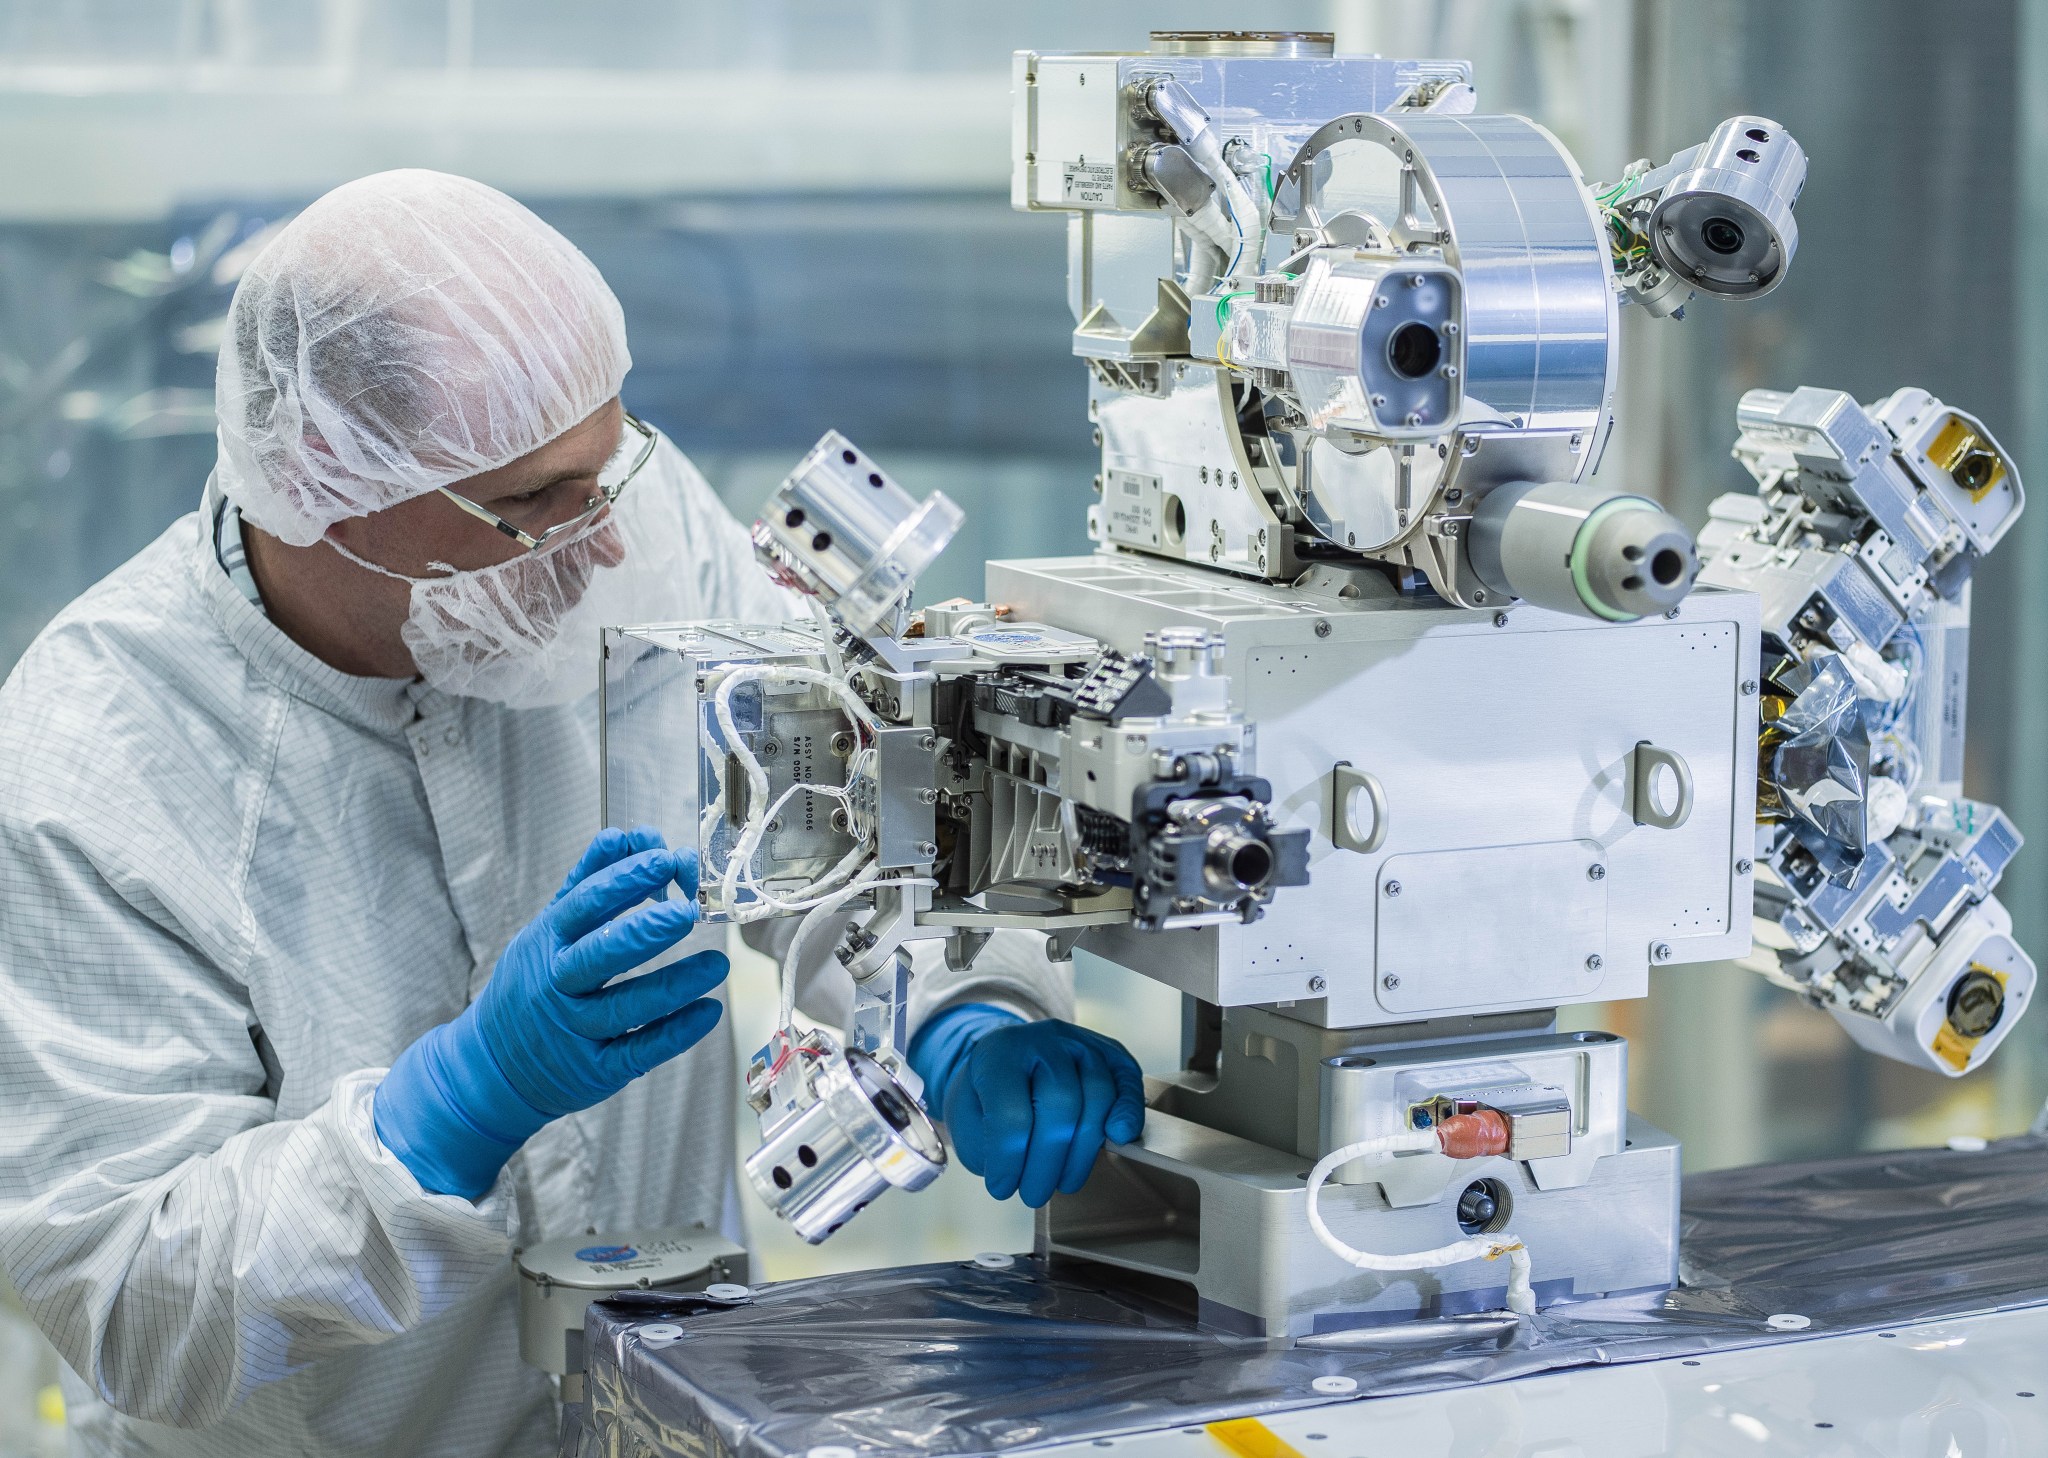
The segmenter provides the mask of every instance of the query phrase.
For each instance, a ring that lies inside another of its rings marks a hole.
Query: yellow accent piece
[[[67,1416],[66,1405],[60,1388],[54,1384],[43,1387],[37,1392],[36,1405],[38,1419],[44,1426],[61,1427],[65,1425]]]
[[[1945,1020],[1939,1026],[1931,1045],[1931,1052],[1959,1073],[1967,1067],[1971,1054],[1979,1039],[1961,1037]]]
[[[1982,1038],[1962,1036],[1945,1017],[1938,1026],[1930,1047],[1935,1055],[1959,1073],[1966,1069],[1972,1054]],[[2002,989],[2008,985],[2010,974],[1972,962],[1970,971],[1983,973],[1997,979]]]
[[[1982,486],[1973,490],[1965,487],[1974,502],[1980,502],[2006,478],[2006,464],[1992,452],[1990,446],[1960,417],[1952,416],[1929,445],[1926,452],[1928,459],[1941,470],[1953,474],[1969,452],[1976,451],[1993,455],[1993,468]]]
[[[1300,1451],[1282,1439],[1262,1422],[1254,1418],[1242,1418],[1208,1424],[1206,1431],[1237,1458],[1306,1458]]]

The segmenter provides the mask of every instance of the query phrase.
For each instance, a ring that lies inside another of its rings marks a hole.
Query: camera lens
[[[1950,474],[1959,486],[1973,494],[1982,492],[1990,483],[1996,471],[1997,459],[1992,453],[1981,448],[1965,450],[1954,464]]]
[[[1709,250],[1720,255],[1732,255],[1740,251],[1744,244],[1746,236],[1741,226],[1732,219],[1721,216],[1710,217],[1701,227],[1701,240]]]
[[[1441,339],[1436,329],[1423,323],[1411,321],[1394,330],[1388,341],[1387,352],[1389,363],[1395,372],[1408,379],[1422,379],[1436,369],[1442,358]]]

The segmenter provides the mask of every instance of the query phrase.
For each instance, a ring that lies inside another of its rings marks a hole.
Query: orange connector
[[[1436,1127],[1442,1151],[1455,1160],[1507,1154],[1510,1142],[1509,1124],[1504,1115],[1492,1109],[1482,1109],[1472,1113],[1454,1115],[1440,1121]]]

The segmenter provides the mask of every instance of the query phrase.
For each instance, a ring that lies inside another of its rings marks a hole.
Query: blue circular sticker
[[[634,1259],[640,1255],[637,1249],[629,1245],[587,1247],[574,1252],[576,1260],[589,1263],[610,1263]]]

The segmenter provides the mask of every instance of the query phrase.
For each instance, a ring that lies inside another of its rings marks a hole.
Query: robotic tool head
[[[1273,116],[1234,104],[1233,64],[1250,83],[1274,62],[1226,37],[1212,44],[1210,68],[1196,73],[1142,57],[1027,57],[1013,200],[1023,207],[1078,213],[1074,348],[1091,366],[1106,496],[1091,525],[1103,544],[1281,582],[1376,564],[1402,587],[1491,612],[1519,601],[1609,623],[1669,612],[1691,588],[1699,563],[1690,532],[1648,498],[1587,483],[1609,431],[1618,375],[1619,303],[1673,315],[1697,289],[1728,299],[1761,295],[1780,282],[1798,244],[1792,211],[1806,172],[1800,145],[1772,120],[1737,116],[1659,169],[1639,161],[1613,186],[1589,185],[1557,139],[1524,117],[1475,115],[1465,73],[1452,63],[1381,73],[1374,58],[1340,58]],[[1221,390],[1221,470],[1190,453],[1189,443],[1213,427]]]

